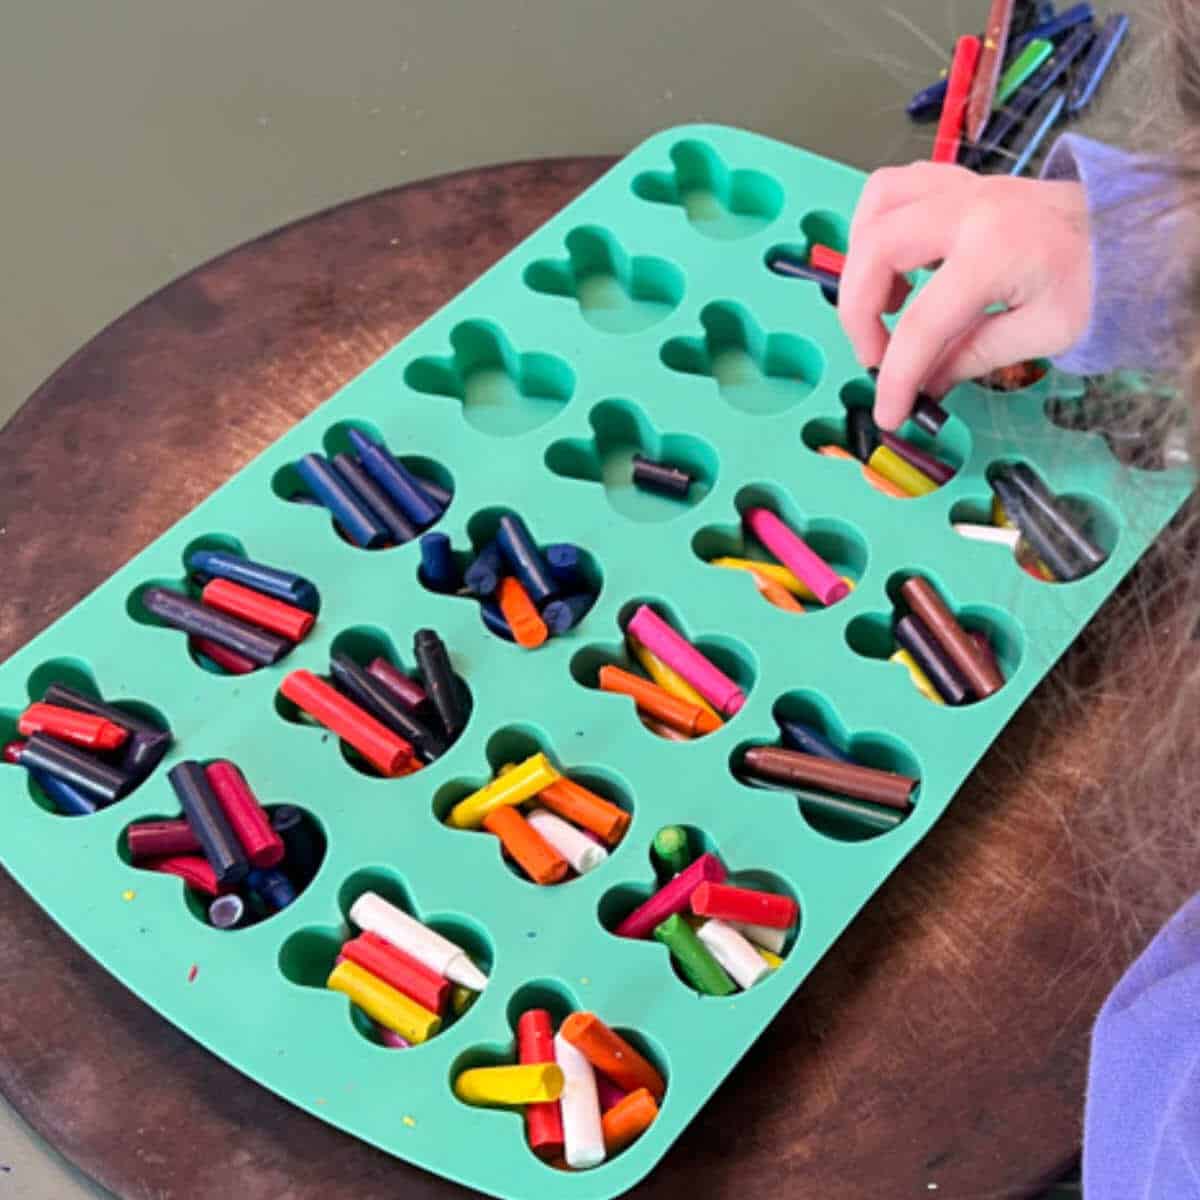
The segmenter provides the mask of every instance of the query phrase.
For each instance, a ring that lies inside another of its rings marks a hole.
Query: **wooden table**
[[[1105,904],[1107,834],[1077,819],[1096,780],[1117,697],[1098,683],[1071,701],[1056,696],[1053,678],[1038,691],[962,791],[940,825],[864,912],[636,1196],[661,1198],[799,1195],[847,1200],[1028,1195],[1071,1163],[1078,1145],[1088,1029],[1094,1012],[1132,950]],[[0,658],[16,649],[447,300],[604,171],[607,159],[577,158],[498,166],[406,186],[333,209],[245,245],[170,285],[112,324],[51,376],[0,435],[1,532]],[[85,1171],[127,1200],[167,1198],[444,1200],[466,1193],[354,1141],[278,1100],[185,1038],[97,967],[0,873],[0,1089],[38,1131]],[[1095,627],[1064,668],[1085,684]]]

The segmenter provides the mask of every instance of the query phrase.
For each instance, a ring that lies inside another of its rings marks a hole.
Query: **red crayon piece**
[[[365,932],[342,946],[341,954],[430,1011],[439,1014],[443,1012],[451,990],[451,982],[407,953],[374,933]]]
[[[222,891],[212,867],[205,858],[197,856],[172,856],[149,862],[148,868],[157,872],[169,874],[184,880],[188,886],[212,896],[220,895]]]
[[[323,680],[307,670],[295,670],[285,677],[281,685],[282,694],[327,728],[336,733],[385,776],[393,776],[410,772],[414,754],[412,745],[343,696]]]
[[[143,822],[130,826],[126,832],[126,840],[131,859],[137,864],[150,859],[187,855],[201,855],[202,848],[189,823],[185,819]]]
[[[205,766],[205,776],[225,816],[253,867],[268,868],[278,865],[284,857],[285,849],[282,839],[272,827],[268,817],[236,765],[224,760],[217,760]]]
[[[810,265],[814,267],[840,277],[844,269],[845,263],[845,255],[830,247],[817,243],[811,247],[809,259]]]
[[[557,1101],[529,1104],[524,1107],[528,1142],[534,1153],[546,1162],[563,1154],[564,1136],[560,1105]],[[522,1014],[517,1023],[518,1061],[523,1065],[554,1062],[554,1034],[550,1015],[545,1009],[531,1009]]]
[[[21,734],[28,736],[41,733],[89,750],[106,751],[118,749],[128,739],[128,730],[102,717],[80,711],[41,702],[37,702],[30,705],[19,718],[18,729]]]
[[[799,911],[797,903],[788,896],[732,886],[705,882],[699,885],[693,893],[691,899],[692,912],[699,916],[729,921],[743,922],[778,929],[789,929],[796,923]]]
[[[614,931],[618,937],[648,938],[656,927],[671,916],[685,911],[689,906],[693,892],[704,882],[723,883],[726,877],[725,867],[713,853],[704,853],[620,922]]]
[[[932,162],[952,164],[956,162],[961,141],[968,97],[973,83],[982,46],[979,36],[967,35],[958,39],[948,81],[947,92],[937,130],[932,157]]]
[[[367,672],[386,687],[399,703],[414,711],[427,703],[428,697],[421,685],[404,674],[384,658],[378,656],[366,668]]]
[[[314,614],[226,579],[214,578],[202,589],[201,600],[203,604],[285,637],[294,642],[299,642],[309,633],[315,620]]]
[[[606,1112],[624,1100],[628,1093],[616,1084],[601,1072],[597,1071],[596,1076],[597,1091],[602,1113]]]
[[[4,745],[2,755],[5,762],[11,765],[19,765],[22,751],[26,743],[21,740],[14,740]]]
[[[258,664],[244,655],[203,637],[191,637],[190,642],[192,649],[207,658],[230,674],[241,675],[250,673],[258,669]]]

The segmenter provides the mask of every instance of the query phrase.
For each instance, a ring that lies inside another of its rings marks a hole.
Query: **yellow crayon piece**
[[[880,444],[873,452],[868,460],[867,465],[888,481],[901,488],[911,496],[921,496],[937,490],[939,484],[906,461],[885,445]]]
[[[488,813],[500,807],[519,805],[535,797],[538,793],[562,777],[542,752],[531,756],[460,802],[451,810],[446,822],[454,828],[465,829],[478,828]]]
[[[774,970],[782,966],[784,961],[781,957],[762,947],[755,947],[763,960]]]
[[[741,558],[723,556],[711,560],[711,565],[748,572],[779,584],[798,597],[815,602],[817,596],[788,568],[780,564],[762,562]]]
[[[479,993],[460,985],[453,985],[451,990],[450,997],[451,1008],[455,1016],[461,1016],[470,1008],[478,997]]]
[[[1015,524],[1008,515],[998,495],[993,495],[990,512],[991,521],[994,526],[1005,528],[1016,528]]]
[[[927,676],[907,650],[901,649],[891,655],[889,661],[900,664],[906,668],[914,685],[928,699],[938,705],[944,705],[944,700]]]
[[[702,708],[723,724],[723,718],[701,694],[641,642],[631,635],[627,635],[630,648],[634,656],[655,684],[670,694]]]
[[[564,1084],[563,1072],[556,1063],[535,1063],[529,1064],[468,1069],[460,1073],[454,1081],[454,1090],[457,1097],[466,1103],[485,1106],[514,1106],[557,1101],[561,1096]]]
[[[326,986],[349,997],[352,1002],[376,1022],[413,1044],[424,1043],[441,1029],[441,1018],[352,961],[343,961],[335,966],[327,980]]]

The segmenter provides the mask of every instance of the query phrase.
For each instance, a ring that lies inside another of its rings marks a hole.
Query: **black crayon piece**
[[[180,802],[182,810],[219,882],[223,884],[237,884],[246,877],[249,865],[244,852],[205,776],[204,767],[193,759],[178,764],[169,771],[167,777]]]
[[[392,730],[409,741],[422,761],[429,763],[444,754],[447,748],[445,742],[426,724],[397,702],[385,687],[357,663],[344,654],[336,653],[331,656],[330,666],[333,682],[351,698]]]
[[[501,517],[497,529],[496,540],[504,557],[534,603],[540,608],[557,594],[558,588],[543,557],[519,515],[509,513]]]
[[[483,597],[492,595],[497,589],[502,575],[505,569],[505,561],[497,541],[493,539],[483,547],[465,570],[464,581],[468,589],[476,595]]]
[[[282,866],[295,887],[301,891],[315,877],[322,857],[319,843],[308,819],[302,810],[292,805],[283,805],[271,810],[270,817],[272,828],[284,842],[285,854]]]
[[[276,869],[255,869],[250,871],[247,877],[247,885],[262,902],[265,907],[272,911],[279,911],[291,904],[297,897],[297,892],[291,881],[285,873]]]
[[[44,734],[36,734],[28,739],[21,751],[19,763],[28,769],[56,777],[72,785],[102,805],[111,804],[128,793],[134,782],[125,772],[82,749],[57,740]]]
[[[451,742],[461,733],[467,722],[467,712],[462,693],[452,668],[446,648],[440,636],[432,629],[421,629],[416,632],[414,639],[414,656],[423,678],[424,687],[440,718],[447,738]]]
[[[418,529],[350,454],[340,453],[333,458],[333,467],[343,480],[357,495],[396,543],[402,544],[417,537]]]
[[[640,454],[634,454],[632,461],[633,466],[632,477],[635,486],[667,495],[676,498],[686,499],[693,481],[693,477],[680,468],[651,460]]]
[[[154,722],[61,683],[56,682],[49,685],[45,690],[42,698],[45,703],[69,708],[107,719],[131,732],[159,733],[164,731]]]
[[[973,697],[966,679],[942,649],[926,625],[911,613],[902,617],[896,622],[894,630],[896,641],[909,652],[946,703],[953,706],[962,705]]]
[[[1054,529],[1040,520],[1010,476],[997,474],[991,483],[992,488],[1010,519],[1037,556],[1045,565],[1056,580],[1067,582],[1080,577],[1086,570],[1062,542]]]
[[[869,409],[856,405],[847,410],[846,424],[848,445],[855,457],[865,464],[879,444],[879,432]]]
[[[318,596],[315,586],[308,580],[294,573],[255,562],[230,553],[202,549],[191,552],[187,561],[188,569],[207,577],[223,578],[290,604],[315,612],[318,606]]]
[[[132,733],[123,750],[120,765],[121,769],[131,776],[136,782],[140,782],[149,776],[168,751],[172,743],[172,737],[168,732],[162,731],[151,733],[139,730]]]
[[[1047,524],[1053,527],[1060,539],[1087,570],[1095,570],[1107,560],[1107,554],[1078,527],[1060,503],[1031,468],[1026,463],[1017,463],[1007,473],[1029,504]]]
[[[149,587],[141,593],[143,607],[167,624],[194,636],[204,637],[246,656],[260,666],[272,665],[292,649],[292,643],[286,639],[195,601],[184,595],[162,587]]]

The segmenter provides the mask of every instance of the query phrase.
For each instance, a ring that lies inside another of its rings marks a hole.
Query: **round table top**
[[[1117,701],[1102,686],[1060,697],[1051,679],[1034,694],[933,831],[859,917],[636,1195],[661,1198],[796,1194],[854,1200],[924,1196],[1026,1196],[1069,1164],[1078,1146],[1088,1028],[1129,952],[1084,881],[1084,863],[1103,894],[1103,832],[1076,823]],[[569,158],[483,168],[397,188],[321,213],[247,244],[172,283],[111,324],[44,383],[0,434],[0,479],[4,480],[0,657],[8,654],[66,610],[287,429],[409,332],[599,175],[609,159]],[[239,1196],[247,1200],[409,1197],[449,1200],[465,1191],[359,1143],[267,1093],[181,1034],[100,969],[0,872],[0,1089],[36,1130],[92,1177],[127,1200]],[[1063,669],[1085,675],[1092,629]]]

